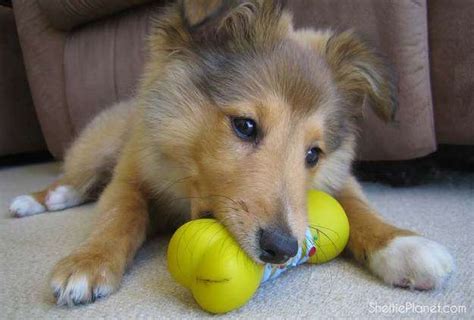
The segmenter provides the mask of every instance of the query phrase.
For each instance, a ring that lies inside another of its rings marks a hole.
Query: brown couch
[[[330,27],[339,29],[354,28],[363,34],[383,52],[393,64],[399,76],[399,93],[400,107],[396,123],[389,125],[382,123],[367,109],[361,146],[361,158],[368,160],[403,160],[424,156],[436,150],[438,143],[474,145],[474,102],[473,98],[474,48],[474,2],[470,0],[357,0],[288,0],[288,6],[294,13],[297,27]],[[144,37],[149,31],[149,18],[165,1],[134,0],[14,0],[13,4],[29,80],[37,112],[49,149],[55,156],[60,157],[71,140],[97,112],[111,104],[132,95],[146,55]]]
[[[0,156],[5,156],[23,153],[27,153],[45,150],[46,147],[35,112],[27,80],[16,29],[15,21],[13,11],[10,7],[4,6],[0,4]]]

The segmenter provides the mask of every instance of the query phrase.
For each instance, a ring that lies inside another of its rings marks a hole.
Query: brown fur
[[[149,41],[150,57],[136,98],[104,112],[86,129],[69,151],[65,163],[65,175],[58,184],[71,185],[86,198],[99,186],[108,184],[99,201],[100,218],[93,233],[81,247],[58,264],[53,273],[52,284],[63,290],[70,276],[85,275],[92,279],[89,284],[93,289],[100,284],[117,290],[123,272],[144,240],[149,223],[149,210],[161,224],[176,223],[212,212],[230,231],[250,257],[259,262],[258,233],[259,228],[279,227],[286,230],[302,241],[306,227],[306,189],[315,188],[330,192],[339,199],[347,213],[351,226],[348,250],[360,262],[397,236],[412,234],[385,223],[368,205],[351,173],[351,165],[356,148],[357,120],[362,114],[362,105],[365,98],[384,119],[392,118],[395,105],[394,85],[380,58],[352,33],[315,32],[310,30],[294,31],[289,14],[271,0],[240,1],[219,1],[189,1],[169,7],[157,20]],[[252,117],[262,130],[257,143],[243,142],[232,132],[230,116]],[[320,161],[314,169],[305,168],[305,151],[314,145],[323,150]],[[94,299],[92,292],[84,301]],[[44,194],[36,198],[44,202]]]

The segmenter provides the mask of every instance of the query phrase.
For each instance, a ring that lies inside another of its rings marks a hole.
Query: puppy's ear
[[[181,0],[180,6],[181,16],[187,29],[193,40],[197,43],[211,43],[220,44],[228,40],[233,40],[238,45],[250,40],[258,38],[261,42],[266,42],[280,32],[282,27],[279,23],[286,0]]]
[[[255,17],[260,1],[242,0],[181,0],[181,14],[187,28],[193,39],[199,43],[214,40],[220,41],[231,36],[231,32],[245,32]]]
[[[323,35],[323,40],[318,44],[319,49],[326,59],[334,75],[337,84],[345,99],[350,103],[352,107],[361,107],[365,98],[377,115],[385,121],[393,120],[397,108],[396,87],[396,80],[390,69],[381,57],[363,41],[359,38],[351,31],[347,31],[339,34],[328,32]]]
[[[182,14],[188,26],[192,29],[197,29],[201,26],[203,26],[212,22],[212,20],[219,20],[233,7],[237,6],[240,1],[210,0],[182,0],[181,5]]]

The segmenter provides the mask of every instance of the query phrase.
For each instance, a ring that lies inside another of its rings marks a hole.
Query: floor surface
[[[457,262],[457,271],[444,288],[431,292],[411,291],[387,286],[373,276],[350,261],[341,258],[321,266],[304,265],[261,287],[255,297],[245,307],[223,316],[229,318],[246,318],[251,319],[270,318],[287,319],[291,318],[320,319],[337,317],[362,318],[379,318],[383,315],[395,318],[473,318],[473,269],[474,174],[443,173],[437,180],[422,186],[396,189],[378,184],[364,184],[365,191],[375,207],[390,221],[402,227],[410,228],[442,243],[450,249]],[[0,319],[51,319],[55,318],[82,319],[108,318],[121,319],[149,319],[162,318],[185,319],[210,316],[198,308],[190,293],[172,280],[166,268],[165,262],[167,238],[152,240],[139,253],[134,265],[124,278],[122,288],[110,298],[98,301],[94,304],[70,309],[55,306],[47,284],[48,275],[55,262],[68,253],[85,239],[91,229],[94,216],[94,205],[90,204],[61,212],[49,213],[21,219],[11,218],[8,211],[8,203],[14,196],[39,189],[59,175],[59,166],[55,163],[44,164],[0,169]],[[433,305],[435,309],[451,305],[457,313],[424,312]]]

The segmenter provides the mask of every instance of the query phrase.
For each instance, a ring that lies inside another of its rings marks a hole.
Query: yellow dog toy
[[[224,313],[239,308],[251,299],[261,283],[278,276],[283,272],[291,268],[308,261],[317,264],[326,262],[334,258],[341,253],[347,243],[349,235],[349,224],[344,211],[338,202],[328,194],[310,189],[308,193],[308,217],[309,225],[304,243],[299,249],[297,255],[283,265],[259,264],[250,259],[224,227],[214,219],[200,219],[189,222],[179,228],[172,237],[168,249],[168,269],[176,281],[190,289],[197,303],[205,310],[212,313]]]

